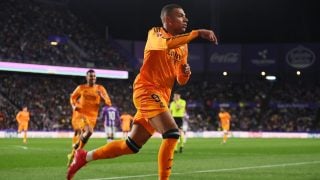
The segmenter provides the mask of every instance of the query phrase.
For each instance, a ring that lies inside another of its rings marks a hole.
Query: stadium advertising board
[[[252,44],[248,45],[244,45],[243,48],[243,70],[246,72],[259,73],[264,70],[267,74],[270,73],[276,73],[279,69],[279,63],[278,65],[279,57],[279,51],[280,49],[278,45],[270,44]]]
[[[188,58],[188,62],[192,68],[192,72],[203,72],[204,68],[205,57],[204,50],[204,45],[202,44],[198,44],[192,43],[188,45],[189,54]]]
[[[319,58],[316,53],[319,48],[320,47],[315,44],[284,44],[283,48],[283,52],[284,66],[286,71],[298,70],[302,70],[305,72],[312,72],[316,70],[316,64],[317,66],[316,60],[317,62]]]
[[[209,72],[221,72],[225,71],[238,73],[241,72],[241,45],[239,44],[233,44],[213,46],[210,44],[211,45],[207,45],[208,52],[208,56],[207,56],[209,61],[207,67]]]

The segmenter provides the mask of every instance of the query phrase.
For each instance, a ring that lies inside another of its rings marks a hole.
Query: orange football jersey
[[[17,120],[19,124],[22,123],[28,123],[30,119],[30,115],[29,112],[21,111],[20,110],[16,116],[16,120]]]
[[[78,112],[87,116],[91,118],[96,119],[98,115],[101,99],[101,98],[99,94],[100,92],[104,98],[105,96],[105,104],[109,106],[112,106],[111,101],[108,94],[106,90],[103,86],[96,84],[94,86],[90,86],[86,84],[82,84],[77,87],[71,95],[71,96],[70,100],[71,104],[75,105],[79,108]]]
[[[185,75],[182,71],[182,66],[187,64],[188,48],[187,43],[198,36],[198,31],[192,31],[189,33],[173,36],[165,31],[162,27],[155,27],[148,31],[148,37],[144,53],[144,59],[143,64],[140,70],[140,74],[136,78],[134,84],[134,88],[137,89],[143,86],[145,88],[155,88],[165,92],[163,96],[168,103],[170,99],[171,90],[173,86],[176,78],[179,84],[184,84],[189,80],[189,75]]]
[[[229,129],[231,116],[228,112],[220,112],[219,115],[220,120],[222,128],[225,129]]]

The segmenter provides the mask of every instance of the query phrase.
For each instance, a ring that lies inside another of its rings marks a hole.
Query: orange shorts
[[[134,117],[134,124],[139,124],[143,126],[150,134],[154,134],[155,130],[151,125],[150,126],[149,119],[154,117],[165,111],[169,111],[167,102],[163,96],[164,95],[160,92],[156,90],[139,88],[140,89],[135,89],[133,95],[133,102],[137,110],[137,111]]]
[[[29,130],[28,129],[28,123],[20,123],[18,126],[18,132],[25,131]]]
[[[222,125],[223,132],[224,131],[229,131],[230,127],[230,125]]]
[[[74,130],[82,129],[81,130],[86,126],[87,126],[87,125],[93,129],[94,129],[94,128],[96,124],[96,118],[94,118],[81,114],[77,112],[74,112],[72,118],[72,126]]]
[[[129,132],[130,130],[130,124],[122,124],[121,127],[122,131],[125,132]]]

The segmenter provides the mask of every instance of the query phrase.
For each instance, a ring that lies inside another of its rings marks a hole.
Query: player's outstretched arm
[[[197,30],[198,32],[200,37],[204,39],[208,40],[215,43],[217,46],[218,42],[217,38],[212,30],[203,29],[199,29]]]

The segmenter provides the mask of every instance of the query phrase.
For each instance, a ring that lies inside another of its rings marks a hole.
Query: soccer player
[[[171,173],[171,168],[173,163],[174,149],[178,140],[180,135],[179,130],[172,116],[168,107],[172,89],[175,79],[181,85],[185,85],[188,81],[191,74],[190,67],[187,62],[188,49],[187,43],[196,38],[200,37],[216,43],[217,41],[213,31],[204,29],[196,30],[183,34],[186,31],[188,20],[184,11],[181,6],[174,4],[170,4],[163,7],[160,16],[164,27],[154,27],[149,30],[146,44],[144,52],[144,60],[140,72],[136,77],[133,88],[133,101],[137,111],[135,115],[132,130],[126,140],[116,140],[94,150],[87,152],[81,149],[76,151],[75,158],[72,164],[68,169],[67,178],[71,179],[79,169],[91,161],[95,160],[113,158],[123,155],[137,153],[153,134],[156,131],[162,134],[162,142],[158,154],[158,172],[159,180],[168,180]]]
[[[178,148],[179,150],[179,152],[182,153],[184,145],[184,133],[182,129],[183,122],[183,118],[186,112],[186,102],[185,100],[181,98],[181,94],[178,91],[174,92],[173,100],[170,104],[170,108],[169,106],[172,115],[179,129],[180,133],[180,137],[179,142],[176,147],[174,152],[178,152]]]
[[[220,127],[222,128],[223,132],[223,139],[222,143],[226,143],[227,141],[228,136],[230,128],[230,124],[231,116],[224,108],[220,108],[220,111],[218,115],[220,120]]]
[[[129,114],[126,112],[124,112],[120,117],[121,124],[121,128],[123,133],[123,139],[126,139],[128,135],[128,133],[131,129],[131,124],[133,120],[133,117]]]
[[[68,156],[68,166],[70,165],[73,159],[75,150],[78,149],[82,149],[92,134],[95,126],[101,101],[103,100],[106,105],[111,106],[111,101],[108,94],[106,90],[102,85],[96,84],[96,75],[94,70],[91,69],[86,72],[86,79],[87,83],[79,85],[73,92],[70,98],[70,102],[73,110],[73,114],[72,123],[75,133],[73,139],[73,145],[72,152]]]
[[[111,142],[114,138],[116,128],[116,124],[120,121],[120,117],[119,112],[117,108],[113,106],[105,106],[102,110],[102,111],[101,115],[104,121],[104,126],[107,137],[107,142]]]
[[[24,132],[23,137],[23,143],[27,144],[27,134],[28,126],[30,119],[30,113],[28,112],[28,108],[25,106],[24,105],[21,112],[20,110],[16,116],[16,119],[18,123],[18,133]]]

